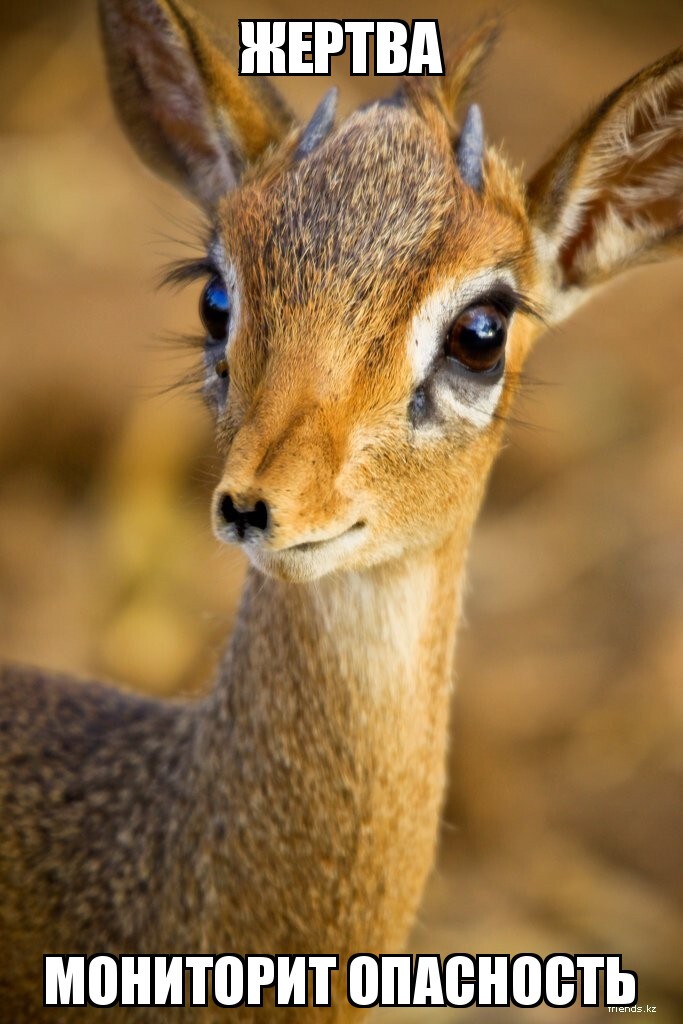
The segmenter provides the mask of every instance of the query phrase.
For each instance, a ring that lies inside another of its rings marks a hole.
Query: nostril
[[[252,511],[245,512],[245,517],[249,525],[261,531],[267,530],[268,522],[268,509],[264,501],[257,501]]]
[[[220,502],[220,514],[225,522],[228,524],[234,524],[239,516],[239,514],[229,494],[224,494]]]
[[[218,508],[219,514],[226,525],[234,526],[239,537],[243,539],[249,528],[263,532],[267,529],[269,521],[268,507],[264,501],[258,500],[252,508],[241,508],[236,505],[231,495],[227,493],[221,497]]]

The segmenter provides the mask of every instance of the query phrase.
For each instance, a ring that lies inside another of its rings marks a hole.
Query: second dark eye
[[[472,372],[483,373],[496,369],[500,364],[503,357],[507,333],[507,316],[493,304],[483,304],[466,309],[450,326],[445,340],[445,356],[455,360]]]
[[[202,322],[210,338],[216,341],[223,341],[227,338],[230,312],[230,302],[225,284],[220,277],[214,276],[205,287],[200,300],[200,314]]]

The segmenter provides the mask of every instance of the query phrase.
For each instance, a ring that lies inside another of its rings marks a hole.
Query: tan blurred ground
[[[683,1019],[683,474],[683,302],[680,264],[630,275],[547,339],[531,361],[531,382],[496,472],[474,545],[467,625],[462,629],[451,760],[452,774],[440,860],[410,949],[427,952],[619,952],[640,977],[640,1003],[657,1004],[660,1023]],[[194,328],[196,293],[156,294],[153,275],[165,260],[184,254],[178,238],[192,239],[193,211],[141,170],[115,125],[106,97],[91,2],[27,3],[0,6],[0,570],[0,650],[4,656],[114,677],[156,694],[201,687],[233,613],[242,572],[239,555],[217,550],[208,526],[208,500],[215,473],[209,423],[198,402],[181,394],[157,395],[193,364],[157,335]],[[681,40],[683,13],[677,2],[539,3],[517,3],[481,93],[489,133],[532,167],[597,96]],[[232,30],[238,17],[367,17],[363,3],[258,2],[239,7],[209,0],[203,5]],[[369,16],[438,17],[444,34],[472,23],[491,3],[432,4],[430,10],[382,1]],[[501,1011],[389,1011],[393,1019],[497,1021]],[[343,78],[344,109],[389,87],[386,82]],[[321,87],[307,79],[283,83],[299,112],[309,112]],[[603,1020],[606,1010],[565,1009],[566,1023]],[[550,1009],[505,1011],[510,1021],[547,1020]]]

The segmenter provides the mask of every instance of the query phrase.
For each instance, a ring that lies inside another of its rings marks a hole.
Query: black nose
[[[227,525],[234,525],[237,534],[240,539],[244,539],[247,533],[252,530],[260,532],[264,532],[268,528],[269,518],[268,507],[264,501],[260,500],[256,502],[252,508],[237,508],[230,494],[224,494],[220,501],[219,508],[220,515]]]

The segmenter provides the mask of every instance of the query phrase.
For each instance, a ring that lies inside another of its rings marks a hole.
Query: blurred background
[[[409,949],[429,953],[619,952],[640,977],[640,1003],[655,1004],[662,1023],[683,1020],[683,371],[681,263],[639,271],[611,287],[537,348],[507,447],[497,466],[472,551],[467,618],[460,636],[450,767],[440,857]],[[164,338],[170,332],[197,329],[197,289],[177,295],[154,288],[162,264],[191,250],[198,221],[190,207],[139,165],[115,123],[107,97],[91,1],[25,0],[0,6],[0,419],[0,652],[2,656],[125,681],[131,687],[161,695],[202,690],[231,621],[244,571],[239,554],[218,549],[209,529],[209,496],[217,473],[209,418],[189,389],[168,389],[192,369],[195,357]],[[523,0],[506,11],[506,30],[479,90],[489,135],[532,170],[595,99],[680,41],[683,15],[678,0]],[[206,0],[199,5],[232,33],[238,17],[368,17],[362,0],[253,2],[244,7]],[[445,38],[469,26],[493,6],[480,0],[418,8],[382,0],[370,16],[438,18]],[[388,82],[346,77],[347,57],[334,60],[344,111],[392,86]],[[501,1010],[394,1010],[382,1011],[393,1020],[497,1020]],[[304,77],[279,83],[301,116],[310,113],[324,85]],[[607,1010],[563,1010],[566,1023],[603,1020]],[[511,1009],[505,1019],[544,1021],[554,1011]]]

